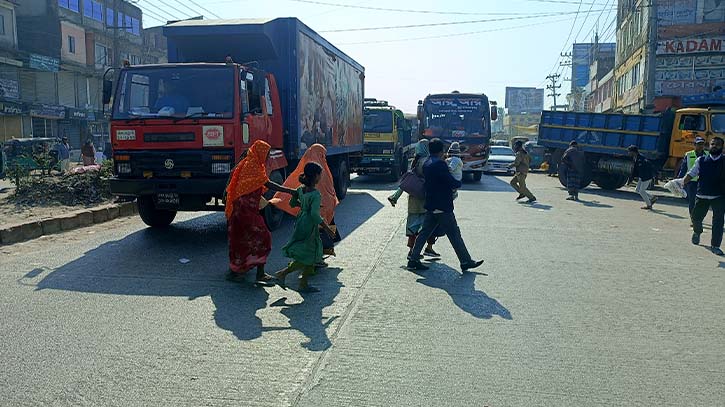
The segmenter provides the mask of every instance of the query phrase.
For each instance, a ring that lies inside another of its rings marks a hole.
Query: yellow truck
[[[363,128],[364,132],[363,139],[364,146],[362,158],[353,170],[361,175],[374,174],[388,175],[392,181],[397,181],[406,170],[408,159],[412,156],[414,149],[412,142],[412,121],[406,117],[402,111],[391,105],[386,101],[369,98],[364,100],[364,119]]]

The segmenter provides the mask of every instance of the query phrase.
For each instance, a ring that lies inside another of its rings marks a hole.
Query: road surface
[[[344,237],[337,249],[339,256],[311,280],[322,292],[303,296],[292,290],[227,282],[225,219],[219,213],[185,214],[167,230],[149,230],[136,218],[129,218],[11,246],[0,247],[0,405],[147,406],[620,406],[716,406],[725,401],[725,260],[691,244],[684,201],[662,199],[653,212],[641,211],[638,196],[630,192],[608,192],[593,188],[582,193],[580,203],[564,201],[566,194],[556,180],[534,173],[528,183],[541,202],[535,205],[517,204],[505,177],[486,176],[480,184],[467,184],[456,202],[458,220],[471,253],[487,262],[475,273],[460,274],[451,246],[444,239],[436,246],[444,257],[427,272],[414,273],[401,268],[405,263],[405,201],[394,209],[384,200],[392,187],[372,178],[358,178],[335,218]],[[292,227],[290,220],[275,233],[270,272],[286,265],[279,251]]]

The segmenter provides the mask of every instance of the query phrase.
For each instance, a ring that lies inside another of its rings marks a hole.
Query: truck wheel
[[[284,212],[273,205],[267,205],[262,212],[263,217],[267,226],[270,231],[273,231],[279,228],[284,218]],[[281,185],[284,183],[284,175],[279,171],[275,171],[270,174],[270,179],[271,181]],[[265,195],[265,199],[271,199],[275,193],[274,191],[268,191]]]
[[[163,228],[169,226],[173,221],[178,211],[158,209],[156,208],[152,197],[139,197],[137,201],[138,212],[143,222],[147,225],[154,228]]]
[[[473,173],[473,180],[476,182],[480,182],[482,178],[483,174],[483,172],[478,171]]]
[[[343,200],[346,196],[348,188],[350,181],[350,174],[348,168],[346,159],[341,159],[338,165],[337,172],[337,177],[335,185],[336,194],[339,200]]]
[[[601,188],[607,190],[615,190],[620,188],[625,185],[627,181],[627,177],[622,175],[612,174],[597,174],[594,179],[594,183]]]

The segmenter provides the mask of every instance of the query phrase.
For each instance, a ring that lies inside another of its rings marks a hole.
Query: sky
[[[572,77],[570,68],[560,65],[562,52],[571,52],[572,42],[592,42],[595,32],[600,32],[600,42],[615,42],[616,0],[419,0],[368,0],[364,1],[332,0],[137,0],[137,4],[145,13],[145,27],[160,25],[163,18],[185,18],[203,13],[206,18],[214,18],[213,14],[227,18],[296,17],[364,66],[366,71],[365,96],[386,100],[406,112],[414,113],[419,100],[432,93],[443,93],[455,90],[468,93],[484,93],[503,107],[506,86],[543,87],[547,86],[546,75],[560,72],[562,80]],[[433,26],[336,32],[332,30],[437,24]],[[570,87],[570,82],[562,82],[560,105]],[[402,11],[362,9],[358,7],[397,9]],[[546,107],[552,104],[551,98],[547,96]]]

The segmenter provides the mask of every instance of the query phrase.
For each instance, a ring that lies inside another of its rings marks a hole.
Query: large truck
[[[371,98],[364,101],[364,154],[357,167],[352,170],[362,175],[371,174],[388,174],[392,181],[397,181],[407,169],[407,163],[414,150],[411,143],[412,129],[412,122],[406,118],[403,112],[391,105],[386,101]]]
[[[487,163],[490,151],[491,131],[491,121],[497,119],[498,112],[496,102],[490,101],[485,94],[462,93],[455,91],[447,94],[435,94],[429,95],[423,100],[418,103],[417,117],[419,122],[418,129],[421,138],[440,138],[444,143],[449,144],[455,141],[460,143],[464,165],[464,176],[470,176],[476,181],[480,181]]]
[[[586,167],[581,177],[581,189],[593,182],[601,188],[613,190],[625,185],[633,169],[633,160],[627,156],[627,148],[631,145],[637,146],[640,152],[655,164],[659,180],[675,175],[686,152],[692,149],[695,137],[702,137],[709,141],[714,136],[725,137],[725,109],[714,107],[713,99],[697,98],[687,98],[682,101],[687,107],[677,110],[669,109],[663,113],[650,115],[638,114],[543,111],[539,128],[538,144],[545,147],[550,166],[550,172],[555,172],[564,152],[572,140],[576,140],[586,158]],[[557,171],[562,185],[566,184],[565,171]]]
[[[149,227],[169,226],[178,211],[222,210],[225,188],[230,173],[242,154],[255,140],[265,140],[273,148],[267,163],[270,179],[281,183],[309,146],[317,142],[325,145],[338,196],[344,199],[350,180],[350,168],[355,167],[362,154],[364,68],[296,18],[280,18],[271,20],[193,20],[170,23],[163,28],[168,41],[168,63],[159,65],[127,66],[117,72],[117,84],[114,91],[111,83],[104,83],[104,97],[108,102],[113,97],[111,124],[115,176],[111,181],[112,194],[137,198],[140,217]],[[281,212],[268,205],[264,214],[270,228],[276,228],[283,217]]]

